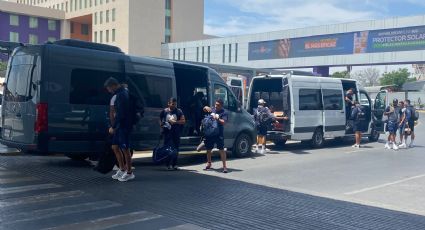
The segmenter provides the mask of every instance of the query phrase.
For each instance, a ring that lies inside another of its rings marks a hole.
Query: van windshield
[[[14,56],[9,67],[10,69],[6,81],[6,86],[4,90],[4,97],[6,101],[23,102],[27,101],[31,99],[31,91],[30,86],[34,64],[34,60],[35,56],[29,55],[17,55],[19,56]]]

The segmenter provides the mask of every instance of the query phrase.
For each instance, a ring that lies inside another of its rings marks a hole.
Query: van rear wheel
[[[251,148],[253,143],[249,135],[245,133],[241,133],[237,138],[233,146],[232,152],[233,156],[240,158],[249,156],[251,153]]]
[[[317,128],[314,133],[310,144],[313,148],[321,148],[324,144],[324,137],[323,133],[322,128]]]
[[[77,161],[82,161],[86,160],[89,156],[89,154],[81,153],[77,153],[73,154],[66,154],[64,155],[71,159]]]

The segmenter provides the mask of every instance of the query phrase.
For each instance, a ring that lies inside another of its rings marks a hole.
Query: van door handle
[[[340,111],[340,113],[344,113],[344,111]]]
[[[21,113],[17,113],[16,116],[17,117],[21,118],[20,117],[22,116]]]

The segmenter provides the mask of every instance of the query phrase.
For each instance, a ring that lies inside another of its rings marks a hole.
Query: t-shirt
[[[353,95],[351,94],[346,94],[346,96],[349,100],[350,101],[346,100],[346,106],[350,108],[352,107],[353,103],[352,104],[353,99]]]
[[[275,116],[270,112],[269,108],[262,106],[259,105],[256,110],[254,114],[254,120],[255,120],[257,125],[261,125],[261,120],[259,119],[261,119],[259,115],[261,114],[259,113],[266,113],[268,116],[268,118],[273,119]]]
[[[115,112],[116,110],[115,117],[115,123],[113,124],[113,128],[119,128],[127,130],[131,130],[130,111],[130,103],[129,94],[128,90],[125,89],[121,87],[117,90],[116,94],[116,98],[114,102]]]
[[[171,111],[169,108],[165,108],[160,114],[160,120],[163,122],[169,122],[170,120],[179,121],[184,115],[182,111],[182,110],[177,108]],[[173,124],[172,126],[171,124],[171,129],[164,129],[165,133],[169,131],[177,134],[180,133],[181,127],[183,125],[177,124]]]
[[[228,120],[228,114],[225,109],[220,109],[222,110],[217,111],[214,109],[213,108],[212,113],[214,113],[219,115],[219,119],[223,119],[226,123]],[[220,137],[224,137],[224,127],[219,121],[218,123],[219,131],[219,135]]]
[[[405,113],[406,115],[406,120],[411,123],[414,122],[413,115],[414,117],[414,110],[413,106],[408,106],[406,109]]]
[[[110,106],[114,106],[116,99],[116,95],[113,95],[110,101]]]
[[[395,106],[388,106],[385,111],[387,113],[391,111],[391,107],[395,108],[394,109],[394,111],[386,116],[388,116],[388,121],[393,122],[399,122],[400,112],[401,109],[397,106],[393,107]]]

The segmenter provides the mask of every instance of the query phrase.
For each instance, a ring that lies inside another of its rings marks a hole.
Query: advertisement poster
[[[249,43],[249,49],[248,60],[258,60],[279,59],[303,57],[328,56],[331,55],[345,55],[367,53],[402,51],[421,50],[425,50],[425,26],[419,26],[417,27],[410,27],[393,29],[365,31],[326,35],[297,38],[289,38],[277,40],[254,42]]]

